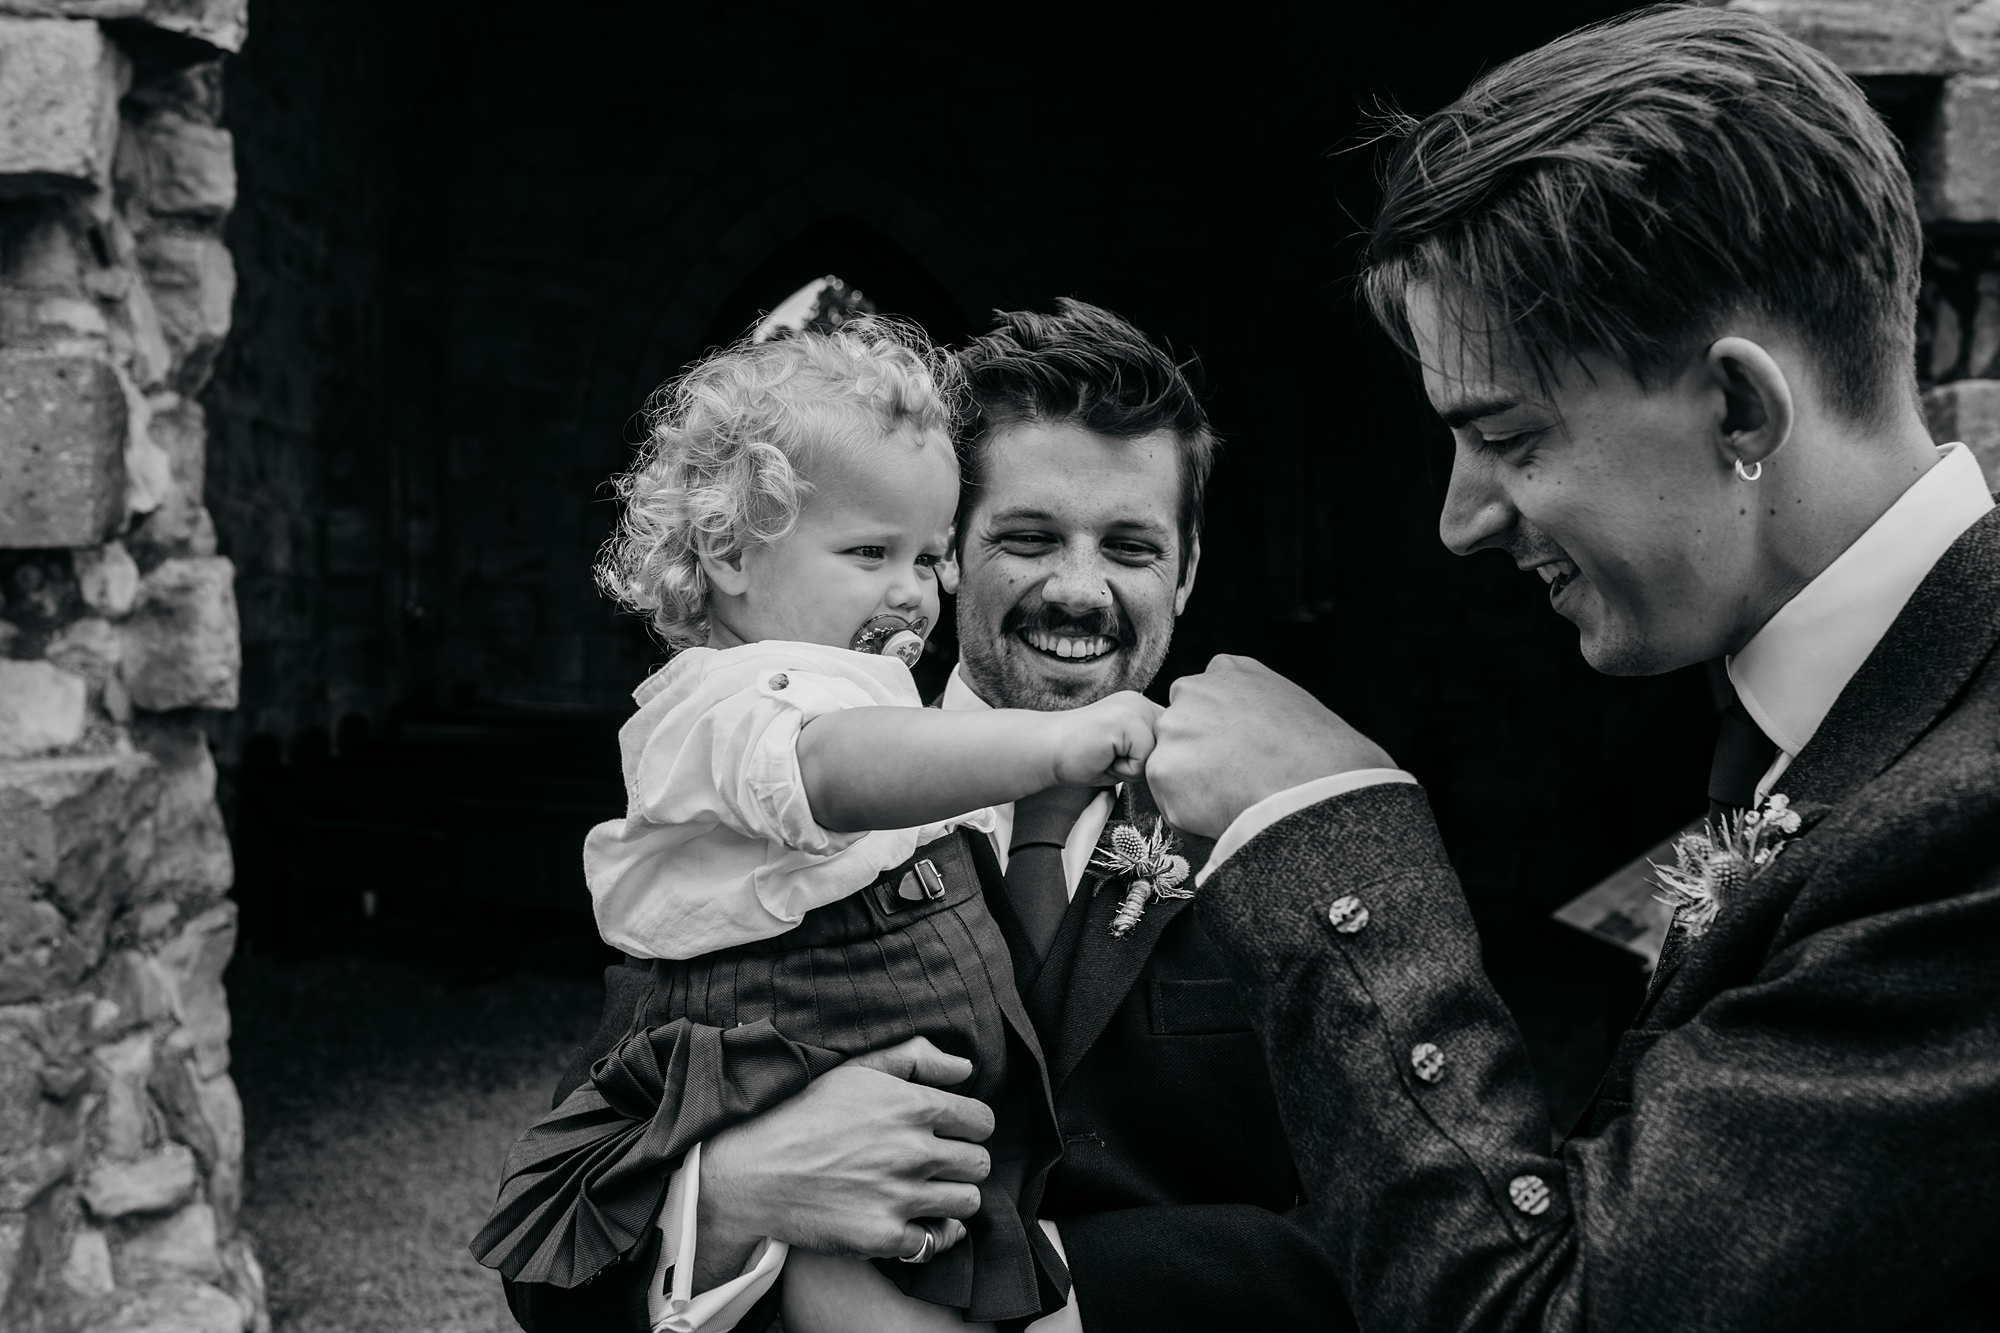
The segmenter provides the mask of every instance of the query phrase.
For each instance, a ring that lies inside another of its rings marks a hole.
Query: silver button
[[[1530,1174],[1514,1178],[1509,1185],[1510,1198],[1514,1206],[1523,1213],[1532,1216],[1538,1216],[1549,1210],[1551,1194],[1546,1184],[1539,1176]]]
[[[1437,1083],[1443,1075],[1445,1060],[1443,1052],[1434,1044],[1426,1042],[1412,1047],[1411,1062],[1416,1075],[1426,1083]]]
[[[1330,905],[1328,915],[1334,929],[1341,934],[1355,934],[1367,925],[1371,914],[1356,896],[1348,895],[1337,899]]]
[[[768,684],[771,690],[785,690],[789,684],[789,676],[781,671],[770,676]]]

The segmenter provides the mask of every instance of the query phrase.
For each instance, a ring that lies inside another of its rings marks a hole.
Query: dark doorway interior
[[[1641,984],[1631,957],[1550,923],[1547,914],[1699,809],[1713,706],[1701,672],[1619,681],[1590,673],[1538,585],[1497,556],[1457,560],[1436,542],[1438,428],[1392,353],[1358,316],[1347,280],[1373,199],[1378,98],[1420,111],[1444,102],[1482,67],[1622,5],[1613,0],[1324,6],[1174,19],[1156,6],[1102,5],[995,18],[965,7],[669,6],[614,0],[555,17],[542,5],[260,0],[226,86],[242,189],[228,236],[240,270],[236,330],[210,392],[209,506],[238,572],[245,650],[243,709],[216,739],[233,811],[247,946],[276,954],[386,950],[474,979],[522,966],[595,963],[576,847],[584,827],[621,809],[614,734],[630,690],[662,656],[642,628],[595,595],[589,566],[612,520],[602,481],[627,460],[648,392],[811,278],[834,272],[948,344],[982,328],[989,310],[1076,295],[1122,312],[1198,364],[1226,449],[1210,495],[1201,580],[1160,685],[1226,651],[1270,660],[1384,742],[1428,786],[1506,995],[1521,1017],[1559,1105],[1584,1096]]]

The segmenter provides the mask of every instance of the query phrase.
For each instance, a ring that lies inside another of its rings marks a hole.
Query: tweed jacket
[[[1777,859],[1728,898],[1706,935],[1674,941],[1582,1124],[1557,1146],[1514,1022],[1482,974],[1478,939],[1420,787],[1370,787],[1300,811],[1259,834],[1209,878],[1196,912],[1230,960],[1264,1044],[1291,1141],[1352,1312],[1363,1330],[1831,1330],[2000,1329],[2000,755],[2000,509],[1947,550],[1778,784],[1805,822]]]

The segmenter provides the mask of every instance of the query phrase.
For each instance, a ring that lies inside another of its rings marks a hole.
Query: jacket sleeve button
[[[1541,1177],[1530,1174],[1514,1178],[1509,1185],[1509,1192],[1512,1203],[1520,1212],[1532,1216],[1538,1216],[1546,1212],[1550,1205],[1550,1191]]]
[[[1417,1077],[1428,1083],[1436,1083],[1442,1078],[1445,1064],[1444,1054],[1436,1044],[1425,1042],[1412,1047],[1411,1062]]]
[[[1349,895],[1336,899],[1330,906],[1328,914],[1330,922],[1337,932],[1350,935],[1358,932],[1369,923],[1370,913],[1357,897]]]
[[[773,673],[768,680],[768,687],[773,690],[785,690],[789,684],[789,679],[787,674],[783,672]]]

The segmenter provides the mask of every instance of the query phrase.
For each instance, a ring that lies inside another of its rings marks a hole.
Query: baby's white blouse
[[[585,840],[584,864],[598,927],[604,940],[632,957],[682,959],[778,935],[796,926],[807,911],[853,894],[954,826],[993,829],[991,809],[917,828],[836,834],[814,822],[796,758],[801,726],[824,713],[852,707],[922,705],[913,678],[898,659],[791,641],[765,641],[729,649],[684,649],[633,692],[639,710],[619,731],[628,804],[626,817],[595,826]]]

